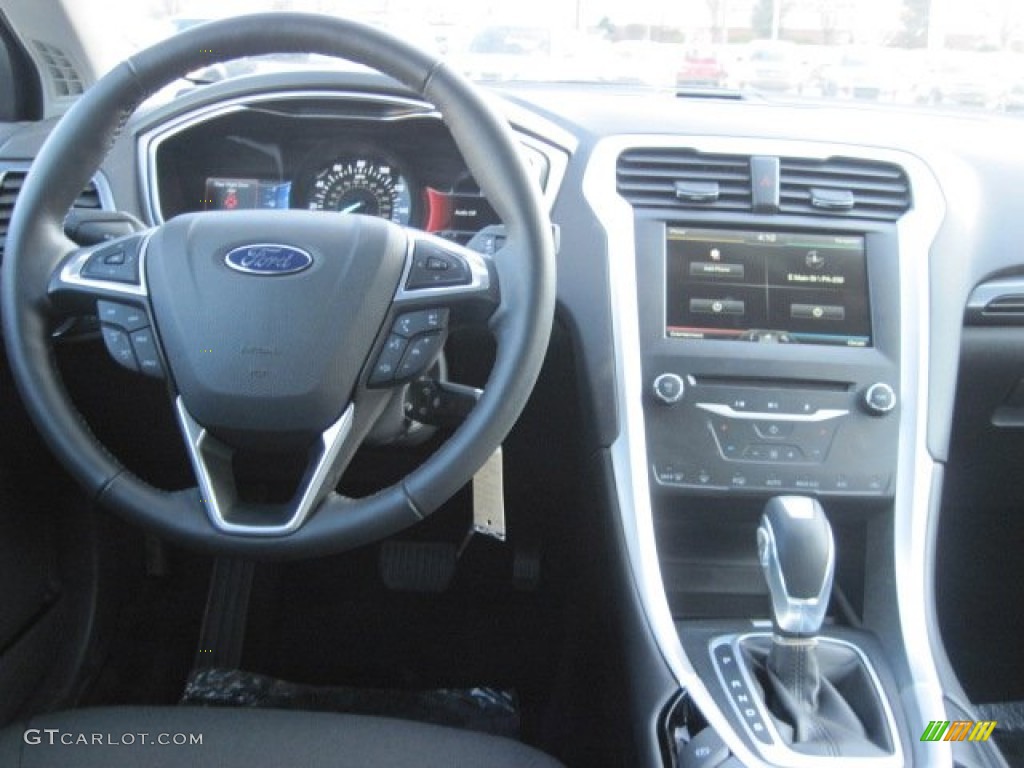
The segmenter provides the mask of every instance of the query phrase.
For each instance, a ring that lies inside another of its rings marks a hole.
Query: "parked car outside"
[[[729,74],[729,82],[731,86],[739,89],[750,88],[757,90],[780,92],[799,92],[805,77],[806,72],[801,64],[799,46],[792,42],[760,40],[750,43],[745,56],[738,60],[734,68]]]
[[[680,87],[720,87],[725,83],[726,75],[725,69],[716,52],[712,50],[695,48],[687,51],[676,77],[676,85]]]
[[[893,99],[896,89],[891,57],[886,49],[851,46],[842,50],[833,64],[825,67],[822,74],[823,95],[830,98],[859,99],[876,101]]]

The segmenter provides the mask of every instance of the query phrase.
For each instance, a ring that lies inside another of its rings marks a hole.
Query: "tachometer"
[[[357,213],[381,217],[402,225],[408,225],[411,219],[412,201],[408,181],[391,163],[363,158],[340,158],[317,173],[314,178],[308,203],[310,210],[336,211],[342,213]]]

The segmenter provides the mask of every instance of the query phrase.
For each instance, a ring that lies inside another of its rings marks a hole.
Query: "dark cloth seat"
[[[11,725],[0,732],[0,765],[4,768],[112,768],[142,766],[149,768],[331,768],[375,766],[415,766],[452,768],[484,766],[488,768],[558,768],[560,762],[530,747],[508,739],[451,728],[380,717],[296,711],[184,707],[115,707],[77,710],[43,715]],[[191,743],[197,735],[202,743]]]

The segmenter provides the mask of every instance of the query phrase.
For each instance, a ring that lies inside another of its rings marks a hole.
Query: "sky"
[[[145,17],[156,15],[194,16],[229,15],[273,8],[331,12],[365,19],[383,14],[400,21],[400,28],[429,23],[439,23],[477,28],[490,23],[541,23],[556,27],[574,27],[578,17],[584,27],[595,25],[604,17],[619,25],[632,23],[687,27],[709,25],[708,0],[357,0],[184,0],[66,0],[77,5],[94,4],[99,15],[108,19],[112,12],[125,22],[145,25]],[[939,33],[944,29],[990,31],[1008,19],[1024,26],[1024,0],[932,0],[933,14]],[[779,0],[784,3],[813,8],[833,3],[852,3],[866,33],[870,35],[870,25],[898,25],[903,0]],[[742,23],[753,0],[723,0],[735,8],[730,23]]]

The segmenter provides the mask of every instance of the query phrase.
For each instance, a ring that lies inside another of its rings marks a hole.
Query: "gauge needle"
[[[340,210],[340,213],[345,214],[357,211],[363,205],[363,201],[358,201]]]

